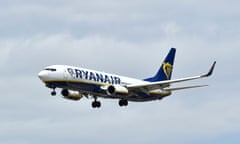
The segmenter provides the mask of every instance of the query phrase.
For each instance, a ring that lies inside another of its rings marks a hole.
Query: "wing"
[[[139,90],[145,90],[149,91],[151,90],[160,89],[164,90],[164,88],[169,87],[171,84],[176,83],[187,81],[203,78],[211,76],[215,67],[216,63],[216,60],[212,65],[209,71],[208,72],[208,73],[202,75],[190,77],[178,79],[172,80],[170,80],[155,82],[143,84],[138,84],[128,85],[126,86],[128,89],[133,91],[138,89]],[[191,87],[174,88],[173,89],[169,88],[168,90],[175,90],[191,88],[200,87],[202,86],[189,86]],[[167,90],[166,88],[165,90]]]

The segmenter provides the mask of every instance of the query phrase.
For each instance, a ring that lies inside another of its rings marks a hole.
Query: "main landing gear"
[[[95,108],[100,108],[101,106],[101,102],[96,100],[96,97],[95,99],[92,103],[92,107]],[[127,106],[128,105],[128,101],[126,100],[122,99],[120,100],[119,101],[119,106],[124,107],[122,106]]]
[[[94,97],[95,100],[92,102],[92,107],[95,108],[100,108],[101,106],[101,102],[99,101],[97,101],[97,97]]]
[[[100,108],[101,106],[101,102],[99,101],[93,101],[92,103],[92,107],[95,108]]]
[[[128,105],[128,101],[124,99],[120,99],[122,100],[119,100],[119,106],[123,107],[121,106],[127,106]]]

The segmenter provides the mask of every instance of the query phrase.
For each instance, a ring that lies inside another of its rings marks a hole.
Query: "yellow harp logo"
[[[165,76],[169,79],[172,72],[173,67],[172,66],[170,63],[163,63],[163,70],[165,74]]]

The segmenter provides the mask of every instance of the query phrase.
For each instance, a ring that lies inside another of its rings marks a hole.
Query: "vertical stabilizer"
[[[144,79],[145,81],[154,82],[159,81],[170,80],[172,75],[172,73],[174,62],[176,50],[175,48],[171,48],[168,54],[165,59],[160,68],[156,74],[155,76],[145,79]]]

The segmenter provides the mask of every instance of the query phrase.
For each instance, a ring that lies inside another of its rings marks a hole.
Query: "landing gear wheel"
[[[97,101],[93,101],[92,103],[92,107],[95,108],[100,108],[101,106],[101,102]]]
[[[97,103],[96,103],[98,108],[102,107],[101,106],[101,104],[98,100]]]
[[[128,101],[123,99],[121,100],[119,100],[119,106],[123,107],[121,106],[127,106],[128,105]]]
[[[51,93],[52,96],[56,96],[56,91],[54,89]]]

